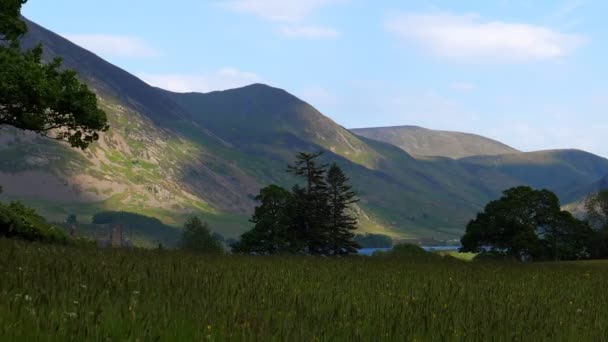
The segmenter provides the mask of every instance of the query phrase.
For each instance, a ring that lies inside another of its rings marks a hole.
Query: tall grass
[[[123,340],[136,341],[238,340],[283,341],[370,341],[383,340],[406,341],[561,341],[600,341],[608,338],[608,263],[535,264],[531,265],[514,264],[466,263],[445,258],[412,260],[386,257],[357,257],[337,259],[305,257],[274,257],[198,256],[174,252],[102,250],[30,244],[0,239],[0,340],[73,341]]]

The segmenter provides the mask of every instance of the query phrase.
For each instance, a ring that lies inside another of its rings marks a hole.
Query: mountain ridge
[[[41,27],[29,22],[30,28],[24,46],[32,46],[41,39],[48,59],[61,52],[67,67],[76,69],[84,82],[98,93],[100,106],[108,113],[111,129],[86,151],[77,151],[59,143],[11,129],[2,129],[0,138],[0,183],[21,184],[7,187],[4,198],[23,200],[54,220],[61,220],[71,212],[86,217],[103,210],[130,211],[155,217],[168,224],[179,225],[190,215],[199,215],[225,236],[235,237],[249,227],[248,219],[255,205],[254,197],[262,186],[273,183],[289,187],[298,181],[284,171],[299,151],[324,151],[323,163],[338,162],[350,177],[361,198],[359,205],[354,208],[361,220],[361,232],[377,232],[403,238],[423,237],[454,238],[461,234],[467,221],[489,201],[507,187],[519,182],[533,185],[542,183],[531,170],[532,177],[515,174],[508,168],[496,167],[490,159],[459,160],[441,157],[416,158],[397,146],[357,135],[325,116],[311,105],[282,89],[260,84],[235,89],[205,93],[175,93],[150,86],[136,77]],[[562,158],[558,169],[578,184],[586,177],[600,177],[608,174],[608,166],[592,155],[581,155],[580,158],[592,160],[576,165],[577,158]],[[44,197],[28,184],[56,184]],[[560,180],[550,179],[549,188],[562,191]],[[551,163],[542,172],[552,172]]]
[[[424,156],[436,156],[447,157],[455,159],[476,155],[491,155],[521,152],[501,142],[476,134],[453,131],[438,130],[434,130],[418,126],[406,125],[396,126],[361,128],[349,129],[354,133],[365,137],[390,143],[413,155]]]

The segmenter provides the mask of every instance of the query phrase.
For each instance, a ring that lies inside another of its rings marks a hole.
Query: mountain
[[[501,181],[512,185],[527,184],[537,188],[545,188],[550,189],[559,195],[564,204],[576,199],[576,192],[587,188],[605,175],[604,171],[608,166],[608,160],[584,151],[576,150],[548,150],[533,152],[508,154],[493,156],[476,156],[460,159],[461,164],[481,181],[485,182],[484,186],[491,187],[488,183],[500,177],[505,178]]]
[[[366,128],[351,129],[352,132],[358,135],[372,139],[389,143],[394,145],[413,155],[424,156],[442,156],[456,159],[466,157],[480,155],[496,155],[519,152],[517,150],[502,143],[482,136],[472,134],[457,132],[433,130],[415,126],[398,126],[394,127]]]
[[[473,157],[459,160],[443,157],[414,157],[397,146],[354,134],[322,114],[311,105],[280,89],[260,84],[225,91],[206,93],[174,93],[150,86],[132,75],[30,21],[30,30],[22,43],[27,46],[43,43],[47,59],[61,55],[67,67],[75,69],[83,80],[98,94],[100,106],[107,112],[111,129],[86,151],[74,150],[60,143],[5,127],[0,130],[0,182],[5,190],[2,199],[19,199],[36,208],[51,220],[60,221],[73,212],[84,222],[100,211],[127,211],[155,217],[172,226],[180,226],[190,215],[197,215],[209,222],[212,228],[227,237],[236,237],[251,226],[248,221],[255,205],[254,197],[262,186],[275,183],[289,188],[299,180],[284,171],[298,151],[324,151],[323,163],[336,162],[346,171],[361,199],[355,209],[359,215],[361,232],[383,233],[399,238],[458,238],[462,233],[466,222],[487,203],[507,187],[520,184],[541,185],[564,193],[569,186],[577,186],[596,176],[595,180],[608,173],[606,160],[590,154],[560,154],[541,166],[536,158],[505,162]],[[561,177],[540,177],[544,173],[556,172]],[[519,168],[529,171],[519,174]]]

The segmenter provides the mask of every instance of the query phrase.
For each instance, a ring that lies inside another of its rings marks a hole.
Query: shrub
[[[13,202],[7,205],[0,203],[0,235],[9,238],[16,238],[31,241],[39,241],[43,242],[65,244],[74,242],[63,230],[46,222],[44,218],[39,215],[35,210],[25,206],[20,202]]]

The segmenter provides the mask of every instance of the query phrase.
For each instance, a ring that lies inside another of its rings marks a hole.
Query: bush
[[[223,247],[221,241],[217,240],[217,235],[213,236],[207,223],[202,221],[197,217],[192,217],[185,223],[180,244],[180,247],[185,250],[208,254],[223,254]]]
[[[20,202],[13,202],[8,205],[0,203],[0,236],[11,238],[16,238],[31,241],[38,241],[43,242],[64,244],[73,243],[73,240],[69,237],[65,231],[60,228],[47,223],[44,218],[37,214],[35,210],[27,207]]]

